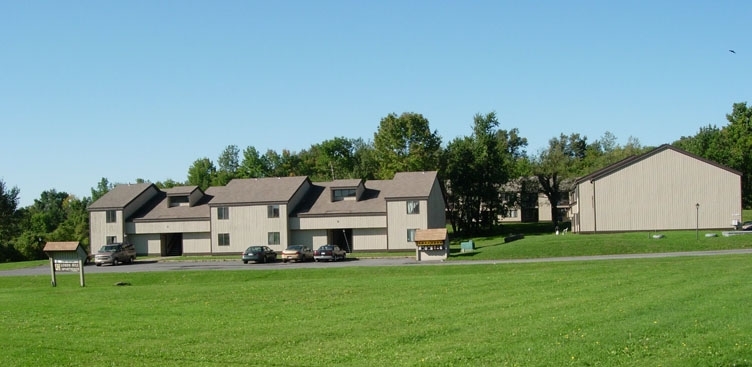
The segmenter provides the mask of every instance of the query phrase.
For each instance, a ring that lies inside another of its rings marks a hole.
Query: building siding
[[[168,207],[169,197],[185,192],[163,192],[154,186],[123,186],[90,209],[92,243],[105,243],[108,236],[113,236],[120,242],[125,237],[135,245],[139,254],[162,255],[180,239],[183,254],[238,254],[251,245],[268,245],[268,233],[279,232],[280,243],[269,247],[280,251],[292,244],[303,244],[314,248],[329,243],[341,244],[354,251],[415,249],[414,243],[407,241],[407,229],[446,228],[445,201],[435,172],[407,172],[397,174],[394,181],[374,180],[368,189],[360,179],[338,183],[358,184],[358,193],[367,197],[361,202],[353,201],[340,206],[331,204],[331,189],[321,193],[321,186],[313,185],[308,178],[297,178],[294,186],[279,187],[276,183],[257,186],[258,182],[234,181],[224,187],[209,187],[205,193],[198,189],[189,192],[189,201],[197,210]],[[279,203],[280,218],[267,218],[267,203]],[[407,200],[419,200],[420,214],[407,215]],[[118,207],[116,223],[106,223],[106,209]],[[219,207],[227,207],[229,214],[228,219],[219,220],[217,215]],[[220,247],[218,241],[221,234],[229,234],[229,245]],[[318,210],[309,211],[311,205]]]
[[[237,253],[241,252],[251,245],[268,245],[268,236],[268,232],[280,232],[280,245],[269,245],[274,250],[282,251],[288,244],[288,238],[287,217],[282,214],[287,212],[287,205],[279,205],[280,218],[267,218],[267,205],[253,205],[251,206],[229,206],[229,220],[217,220],[217,207],[211,208],[212,237],[212,252],[216,254],[225,253]],[[230,246],[218,246],[217,237],[219,233],[230,233]]]
[[[428,228],[445,228],[447,223],[446,218],[445,202],[443,193],[438,180],[435,180],[431,189],[431,192],[428,199],[426,209],[428,213]]]
[[[207,231],[208,232],[192,233],[183,233],[183,252],[190,254],[210,254],[212,249],[211,248],[211,233]]]
[[[417,214],[407,214],[407,200],[396,200],[387,202],[387,208],[388,248],[390,250],[396,250],[415,249],[415,242],[407,242],[407,229],[428,229],[427,200],[419,200],[420,212]]]
[[[737,174],[673,150],[668,149],[593,181],[582,182],[579,186],[579,232],[651,230],[706,229],[729,228],[733,217],[741,212],[741,178]],[[695,204],[700,204],[699,211]]]
[[[147,233],[155,233],[159,234],[166,233],[196,233],[209,232],[211,224],[209,220],[195,220],[193,221],[176,221],[154,222],[130,222],[126,224],[126,233],[130,236],[136,233],[144,234]]]
[[[344,229],[367,228],[382,228],[386,226],[386,215],[359,215],[357,216],[318,217],[290,218],[290,228],[295,230],[326,229]]]
[[[353,232],[352,248],[356,251],[380,251],[387,250],[387,232],[385,228],[361,228],[359,229],[354,229]]]

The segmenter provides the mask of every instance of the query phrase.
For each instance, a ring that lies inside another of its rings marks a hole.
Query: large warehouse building
[[[699,229],[729,229],[735,221],[741,220],[741,173],[669,145],[663,145],[651,151],[625,159],[577,180],[570,196],[572,231],[584,233],[628,231]]]

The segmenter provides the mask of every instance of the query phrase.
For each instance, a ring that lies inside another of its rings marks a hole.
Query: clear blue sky
[[[84,197],[104,177],[113,182],[184,180],[193,161],[205,157],[215,160],[228,144],[246,148],[299,151],[333,137],[372,139],[381,118],[390,113],[415,112],[423,114],[446,142],[470,134],[475,113],[497,112],[503,129],[517,128],[529,142],[528,153],[537,153],[551,137],[577,132],[594,141],[610,130],[623,145],[631,135],[644,145],[655,146],[695,134],[702,125],[724,125],[734,102],[752,102],[752,48],[750,44],[752,9],[751,1],[326,1],[73,1],[0,1],[0,177],[8,187],[19,187],[21,207],[29,205],[45,190],[53,189]]]

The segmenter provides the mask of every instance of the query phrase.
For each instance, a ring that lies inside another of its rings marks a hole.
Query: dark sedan
[[[242,256],[242,260],[245,265],[250,261],[256,262],[258,263],[275,262],[277,258],[277,253],[273,250],[267,246],[250,246],[243,252]]]

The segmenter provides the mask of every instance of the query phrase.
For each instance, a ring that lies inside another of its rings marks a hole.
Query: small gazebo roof
[[[416,243],[424,242],[429,241],[444,241],[447,236],[447,228],[437,228],[435,229],[420,229],[416,230],[414,239]]]
[[[43,250],[45,252],[50,252],[71,251],[76,251],[79,246],[79,242],[73,241],[66,242],[47,242]]]

